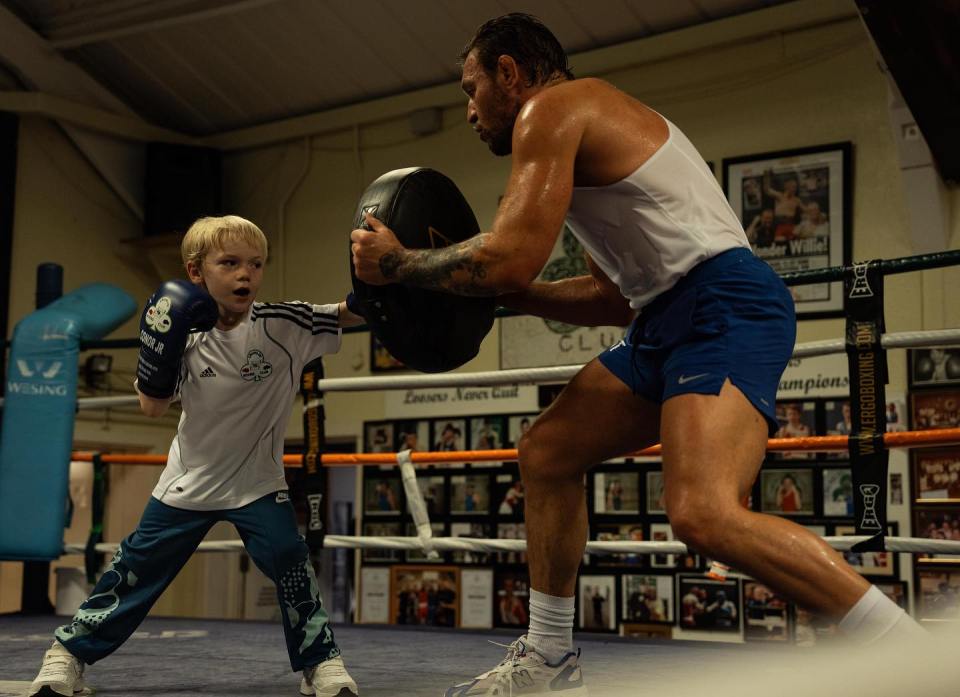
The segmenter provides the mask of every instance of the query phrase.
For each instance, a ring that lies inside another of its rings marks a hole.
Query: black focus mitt
[[[374,286],[359,280],[351,263],[351,276],[356,300],[371,330],[394,357],[408,366],[427,373],[447,371],[462,365],[477,355],[481,342],[493,325],[495,305],[493,297],[469,297],[397,284]],[[479,232],[479,226],[469,205],[455,184],[443,174],[429,168],[406,168],[386,173],[370,184],[361,197],[355,216],[356,226],[368,229],[364,214],[369,213],[391,228],[404,247],[415,249],[441,248],[472,237]]]

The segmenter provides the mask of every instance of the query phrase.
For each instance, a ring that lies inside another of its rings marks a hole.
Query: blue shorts
[[[775,401],[780,379],[794,348],[796,325],[793,299],[783,282],[771,268],[748,249],[736,247],[696,266],[672,288],[658,296],[642,310],[631,326],[626,339],[599,355],[600,362],[637,394],[658,404],[676,395],[689,393],[718,395],[727,377],[767,420],[771,436],[780,427],[775,417]]]

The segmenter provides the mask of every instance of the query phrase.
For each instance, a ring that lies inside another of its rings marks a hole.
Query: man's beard
[[[496,156],[504,156],[512,154],[512,146],[513,122],[508,125],[510,126],[500,130],[495,133],[491,133],[487,144],[491,152]]]
[[[508,106],[506,100],[503,101],[504,113],[508,115],[498,124],[500,127],[496,129],[489,129],[488,147],[495,156],[504,156],[512,154],[512,137],[517,117],[520,109],[519,105]]]

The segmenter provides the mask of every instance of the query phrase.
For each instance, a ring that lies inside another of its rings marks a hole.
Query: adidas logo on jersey
[[[208,366],[200,373],[200,377],[216,377],[217,375],[212,367]]]

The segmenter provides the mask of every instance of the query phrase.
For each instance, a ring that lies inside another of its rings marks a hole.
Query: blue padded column
[[[112,285],[97,283],[81,287],[21,320],[14,331],[8,365],[0,444],[0,560],[54,560],[62,554],[68,486],[70,454],[72,450],[80,342],[99,339],[117,328],[137,311],[137,304],[126,292]]]

